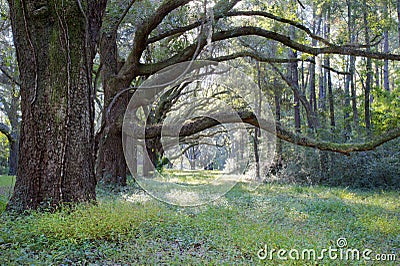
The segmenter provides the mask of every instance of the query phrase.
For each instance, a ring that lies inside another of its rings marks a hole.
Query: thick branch
[[[317,35],[312,33],[310,29],[298,22],[277,16],[271,13],[262,11],[231,11],[226,13],[221,12],[220,11],[218,15],[214,16],[215,20],[218,20],[225,17],[246,16],[260,16],[291,25],[307,33],[310,37],[323,43],[327,45],[332,45],[328,41],[321,37]],[[165,32],[153,37],[148,40],[148,44],[156,42],[168,37],[188,31],[200,26],[202,21],[200,20],[186,26],[176,28]]]
[[[247,111],[238,112],[238,115],[243,122],[260,128],[272,134],[276,134],[277,137],[288,142],[307,147],[315,148],[321,150],[336,152],[348,155],[352,152],[365,151],[373,150],[377,147],[389,141],[400,137],[400,128],[396,128],[378,136],[368,142],[362,143],[336,143],[313,139],[302,135],[291,132],[279,124],[273,124],[267,121],[258,121],[253,113]],[[207,117],[202,117],[194,120],[190,120],[184,123],[180,130],[179,137],[185,137],[190,136],[212,127],[225,123],[238,123],[236,116],[232,116],[224,113],[219,113],[214,119]],[[170,126],[166,125],[153,125],[146,127],[146,139],[149,139],[157,137],[161,135],[161,131],[166,132],[175,132],[172,130],[164,130]],[[132,133],[136,137],[143,137],[143,130],[135,126]]]
[[[16,85],[20,86],[19,80],[18,82],[15,78],[13,78],[11,74],[8,73],[6,69],[2,66],[0,66],[0,71],[8,78],[11,83],[15,83]]]
[[[134,78],[135,74],[135,70],[139,63],[140,58],[147,45],[148,36],[162,21],[170,12],[177,8],[186,4],[192,0],[170,0],[168,1],[164,1],[154,14],[148,17],[138,28],[135,34],[134,45],[125,63],[122,67],[119,73],[119,77],[123,79],[128,83]]]
[[[348,46],[339,46],[333,45],[321,48],[313,47],[299,43],[293,40],[289,37],[275,32],[262,29],[262,28],[250,26],[246,26],[244,27],[240,27],[218,32],[214,34],[212,40],[217,41],[226,40],[232,38],[251,35],[263,37],[272,40],[274,40],[284,45],[296,50],[316,56],[320,54],[330,54],[349,55],[365,57],[376,59],[384,59],[391,60],[400,61],[400,55],[396,54],[384,53],[372,52],[364,50],[356,49],[352,47]]]
[[[224,31],[217,32],[213,34],[212,39],[213,42],[225,40],[242,36],[248,36],[253,35],[262,37],[279,42],[286,46],[301,52],[316,56],[320,54],[327,54],[350,55],[378,59],[385,59],[397,61],[400,61],[400,55],[396,54],[374,52],[356,49],[348,46],[338,46],[334,45],[320,48],[313,47],[296,42],[284,35],[271,31],[265,30],[257,27],[247,26],[245,27],[240,27]],[[164,61],[153,64],[145,64],[139,65],[139,70],[138,68],[139,75],[150,75],[168,66],[185,61],[189,60],[193,55],[199,46],[201,50],[206,44],[206,40],[201,39],[199,43],[195,43],[187,47],[179,53]]]
[[[213,58],[209,58],[207,59],[211,61],[222,62],[245,57],[249,57],[256,60],[260,62],[271,63],[282,63],[282,64],[286,63],[299,62],[303,61],[315,64],[315,60],[310,58],[305,59],[305,60],[298,58],[280,58],[266,57],[260,54],[253,52],[245,51],[241,51],[243,52],[239,52],[228,55]],[[335,73],[339,75],[349,75],[349,73],[343,71],[337,70],[329,66],[323,65],[322,66],[323,68]]]
[[[8,126],[3,123],[0,123],[0,132],[4,134],[7,138],[10,143],[16,141],[16,137],[15,135]]]

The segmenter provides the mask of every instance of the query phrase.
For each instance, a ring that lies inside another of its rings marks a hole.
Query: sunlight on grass
[[[172,183],[192,185],[201,185],[210,183],[223,173],[219,171],[213,170],[214,171],[206,170],[173,170],[165,169],[162,174],[166,177],[161,180],[164,181],[170,182]]]
[[[245,183],[240,183],[226,195],[208,205],[187,208],[168,205],[151,198],[142,191],[135,189],[134,198],[124,198],[126,191],[114,196],[102,191],[99,195],[99,205],[79,206],[74,210],[65,208],[55,213],[35,213],[22,217],[3,215],[4,222],[0,225],[0,264],[70,264],[88,263],[103,264],[123,264],[135,262],[142,264],[171,264],[175,265],[190,264],[197,264],[288,265],[313,265],[310,261],[260,261],[257,257],[257,251],[266,244],[276,248],[295,249],[310,248],[321,249],[334,245],[339,237],[346,237],[351,248],[369,248],[375,251],[386,252],[398,251],[400,244],[399,214],[397,205],[392,209],[386,208],[397,201],[399,197],[399,192],[369,192],[317,186],[311,187],[289,185],[263,184],[253,192],[249,191]],[[323,260],[320,265],[339,265],[333,261]],[[359,265],[366,264],[360,260]]]

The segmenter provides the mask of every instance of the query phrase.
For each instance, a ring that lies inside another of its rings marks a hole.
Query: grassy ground
[[[268,184],[262,185],[254,192],[248,191],[246,184],[238,184],[234,189],[213,204],[194,208],[184,208],[168,205],[153,199],[136,187],[113,193],[99,189],[99,204],[95,206],[80,206],[73,211],[66,208],[56,213],[33,213],[25,216],[15,217],[3,213],[0,228],[0,265],[43,264],[87,264],[110,265],[150,264],[183,265],[215,264],[230,265],[315,265],[315,262],[307,260],[280,260],[274,252],[272,261],[268,257],[261,261],[256,254],[267,245],[269,252],[272,248],[289,250],[296,249],[301,253],[303,249],[315,249],[317,253],[326,248],[336,248],[338,238],[347,238],[347,248],[363,250],[367,248],[372,250],[371,257],[378,253],[396,253],[400,257],[400,192],[368,191],[359,191],[337,188]],[[330,260],[326,253],[319,265],[373,265],[364,261]],[[383,265],[399,265],[394,262],[387,262]]]
[[[10,197],[12,192],[12,188],[15,182],[15,177],[13,176],[4,175],[0,175],[0,213],[4,210],[7,198],[9,198]]]

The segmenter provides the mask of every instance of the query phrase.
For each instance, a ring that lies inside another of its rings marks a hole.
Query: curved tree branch
[[[0,66],[0,70],[6,77],[11,83],[15,83],[16,85],[20,86],[19,80],[18,82],[15,78],[13,78],[11,74],[9,74],[7,70],[2,66]]]
[[[281,125],[262,120],[258,121],[256,117],[252,112],[246,111],[242,111],[237,114],[243,122],[260,128],[272,134],[276,134],[277,137],[288,142],[301,146],[315,148],[321,150],[330,151],[348,155],[352,152],[366,151],[373,150],[379,146],[389,141],[400,137],[400,128],[393,129],[385,133],[375,137],[369,141],[362,143],[337,143],[314,139],[300,134],[294,133],[288,130]],[[237,123],[237,117],[225,113],[221,113],[214,116],[214,118],[203,117],[185,122],[181,128],[179,135],[181,137],[191,136],[204,130],[225,123]],[[152,125],[146,127],[145,132],[146,139],[156,138],[161,135],[161,131],[166,132],[173,132],[173,130],[165,130],[165,127],[169,128],[169,125]],[[134,137],[143,138],[143,129],[133,125],[131,134],[132,133]]]
[[[230,29],[225,31],[221,31],[214,34],[212,40],[217,41],[225,40],[237,37],[253,35],[276,41],[286,46],[301,52],[316,56],[320,54],[329,54],[348,55],[372,58],[375,59],[400,61],[400,55],[396,54],[373,52],[357,49],[351,46],[342,46],[332,45],[324,47],[319,48],[317,47],[313,47],[299,43],[293,40],[289,37],[275,32],[263,29],[258,27],[247,26]]]
[[[134,45],[126,61],[120,70],[118,77],[124,79],[128,85],[135,76],[135,70],[139,64],[140,58],[147,45],[147,41],[150,33],[160,24],[167,15],[175,9],[188,3],[193,0],[168,0],[163,2],[159,8],[140,25],[135,33],[134,41]]]
[[[400,54],[381,53],[357,49],[349,46],[338,46],[334,45],[320,48],[305,45],[292,40],[287,36],[271,31],[266,30],[258,27],[248,26],[240,27],[214,33],[212,37],[213,42],[221,41],[243,36],[257,36],[276,41],[290,48],[315,56],[322,54],[327,54],[350,55],[370,58],[384,60],[400,61]],[[152,64],[140,64],[138,69],[139,75],[150,75],[168,66],[188,60],[192,57],[195,52],[197,47],[203,48],[206,44],[206,39],[201,39],[197,42],[190,45],[177,54],[164,61],[159,62]]]
[[[239,52],[228,55],[212,58],[208,58],[207,60],[219,62],[222,62],[231,60],[239,58],[248,57],[256,60],[260,62],[271,63],[278,63],[282,64],[286,63],[299,62],[303,61],[315,64],[315,60],[308,58],[304,60],[299,58],[280,58],[266,57],[260,54],[254,52],[246,51],[241,51],[243,52]],[[350,73],[338,70],[328,66],[324,65],[322,65],[323,68],[338,74],[339,75],[349,75]]]
[[[0,132],[4,134],[7,138],[10,143],[16,141],[16,137],[15,135],[7,125],[3,123],[0,123]]]

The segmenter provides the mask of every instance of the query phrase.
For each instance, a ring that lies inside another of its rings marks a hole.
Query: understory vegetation
[[[92,264],[105,265],[156,264],[179,265],[189,264],[256,265],[315,265],[314,261],[302,260],[260,260],[257,255],[258,251],[265,247],[279,249],[314,249],[318,251],[324,248],[335,247],[337,239],[346,238],[348,248],[363,250],[367,248],[372,250],[374,254],[397,254],[400,249],[400,204],[398,191],[364,190],[283,184],[273,183],[262,184],[256,191],[249,191],[248,183],[239,183],[227,194],[211,204],[198,207],[185,208],[169,205],[153,199],[133,183],[126,188],[111,191],[106,188],[98,188],[98,205],[80,205],[72,209],[65,206],[54,212],[31,212],[19,217],[9,213],[2,213],[0,228],[0,265],[49,265]],[[326,258],[317,264],[326,265],[342,265],[350,262]],[[351,261],[351,265],[366,265],[365,261]],[[1,211],[3,212],[5,203],[2,197]],[[396,262],[387,262],[386,265],[396,265]]]
[[[400,189],[400,140],[394,140],[385,144],[373,151],[365,152],[353,153],[349,156],[329,152],[314,150],[289,144],[283,144],[283,168],[279,169],[278,173],[269,177],[268,181],[276,181],[288,183],[334,186],[354,188],[359,189]]]

